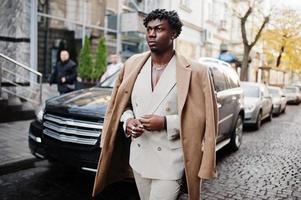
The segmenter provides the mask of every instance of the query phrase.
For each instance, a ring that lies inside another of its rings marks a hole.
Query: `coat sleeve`
[[[66,82],[70,84],[72,84],[76,81],[77,75],[76,65],[73,65],[70,71],[70,75],[69,73],[65,78],[66,78]]]
[[[178,115],[166,115],[165,118],[166,116],[166,120],[167,136],[168,140],[174,140],[179,138],[180,136],[180,120]]]
[[[202,162],[199,171],[198,176],[203,179],[208,179],[216,177],[216,154],[215,150],[216,142],[216,137],[218,130],[218,117],[217,104],[215,95],[214,91],[213,82],[209,73],[208,69],[206,69],[202,76],[203,88],[205,103],[205,114],[206,118],[205,123],[205,131],[203,139],[203,149]]]
[[[103,129],[101,137],[100,146],[102,149],[105,136],[106,131],[108,127],[107,128],[109,120],[110,121],[112,113],[112,111],[116,98],[116,97],[119,87],[121,84],[123,80],[124,72],[124,67],[122,67],[118,75],[118,79],[117,77],[111,96],[111,99],[108,106],[105,116],[105,120],[104,122]]]

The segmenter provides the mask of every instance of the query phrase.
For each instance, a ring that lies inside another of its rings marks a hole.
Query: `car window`
[[[225,67],[226,75],[230,88],[234,88],[239,87],[239,78],[235,71],[233,69],[229,68],[230,69],[226,68]]]
[[[246,85],[243,84],[242,86],[244,93],[246,97],[259,97],[259,95],[260,91],[258,86]]]
[[[227,85],[226,78],[223,72],[219,69],[215,67],[211,67],[210,69],[213,79],[215,90],[217,92],[222,91],[227,89]]]
[[[115,84],[115,82],[118,76],[119,72],[119,70],[113,74],[103,81],[96,86],[98,87],[113,88]]]
[[[296,93],[297,92],[297,88],[284,88],[284,92],[287,93]]]
[[[268,89],[270,94],[271,94],[272,97],[277,97],[281,96],[281,94],[280,90],[272,88],[270,88]]]

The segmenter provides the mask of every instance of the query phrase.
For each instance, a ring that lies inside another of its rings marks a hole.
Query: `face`
[[[66,51],[61,51],[60,56],[61,61],[63,62],[69,59],[69,53]]]
[[[169,25],[167,20],[161,20],[157,19],[149,22],[147,25],[146,39],[148,43],[149,49],[153,52],[161,53],[173,48],[173,38],[175,34],[171,29]]]
[[[114,54],[110,56],[110,60],[112,64],[116,64],[118,61],[118,56]]]

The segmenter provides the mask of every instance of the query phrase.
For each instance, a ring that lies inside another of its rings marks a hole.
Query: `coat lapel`
[[[181,115],[187,96],[189,88],[190,81],[191,75],[191,70],[190,65],[184,57],[176,53],[176,77],[178,93],[178,113]]]
[[[163,100],[167,97],[169,93],[176,84],[176,61],[175,56],[174,56],[166,67],[153,91],[151,101],[150,100],[151,104],[149,106],[149,110],[148,110],[150,113],[154,113],[160,105]]]
[[[125,89],[125,94],[128,95],[128,97],[130,97],[134,84],[140,71],[146,62],[147,60],[150,56],[150,52],[147,52],[143,58],[136,63],[137,62],[128,63],[128,65],[133,67],[134,68],[125,79],[123,85]],[[124,98],[121,96],[125,95],[123,94],[119,96],[122,98]]]

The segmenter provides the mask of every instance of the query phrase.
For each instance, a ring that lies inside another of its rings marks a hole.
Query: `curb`
[[[16,159],[5,163],[1,163],[0,166],[0,175],[3,175],[15,172],[21,170],[27,169],[33,167],[34,167],[34,163],[38,160],[40,160],[37,158],[32,156],[29,156],[25,157],[24,159],[24,157],[20,159]]]

